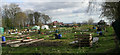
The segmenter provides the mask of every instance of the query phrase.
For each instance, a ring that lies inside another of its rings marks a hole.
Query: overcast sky
[[[72,0],[68,0],[70,1],[66,0],[67,1],[60,0],[53,0],[55,1],[51,0],[2,0],[2,5],[13,3],[15,3],[19,4],[19,5],[22,9],[24,11],[29,9],[31,10],[38,11],[42,13],[44,13],[50,16],[51,18],[52,16],[52,21],[57,21],[66,23],[79,22],[86,21],[90,18],[93,18],[94,20],[94,22],[98,22],[101,18],[99,18],[101,11],[100,12],[101,6],[95,3],[91,5],[96,6],[94,7],[98,10],[96,11],[92,11],[90,15],[90,13],[87,13],[88,5],[88,3],[89,5],[88,0],[86,0],[82,2],[79,0],[74,1]],[[78,1],[80,2],[77,2]]]

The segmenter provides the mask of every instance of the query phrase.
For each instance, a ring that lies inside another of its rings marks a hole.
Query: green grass
[[[106,36],[102,36],[98,37],[100,38],[98,42],[99,43],[95,43],[92,48],[88,47],[74,47],[68,44],[73,41],[75,37],[74,35],[79,34],[80,34],[79,32],[75,33],[73,33],[61,32],[62,36],[62,38],[60,39],[49,38],[48,36],[51,36],[55,33],[48,35],[33,35],[30,37],[34,39],[36,38],[40,39],[42,38],[46,39],[42,42],[45,44],[38,46],[34,46],[28,47],[24,46],[15,48],[13,47],[4,47],[4,45],[2,49],[3,51],[1,52],[6,53],[105,53],[109,51],[111,50],[112,51],[111,49],[114,49],[115,47],[114,38],[113,34],[114,34],[113,28],[111,27],[107,27],[108,32],[104,32],[106,33],[104,35]],[[97,34],[93,32],[92,35],[93,33],[93,37],[99,36]],[[65,31],[63,30],[68,28],[65,28],[61,29],[61,30]],[[72,29],[72,28],[67,29],[70,30]],[[50,44],[50,43],[54,43],[55,44]],[[88,34],[91,33],[90,31]],[[61,46],[56,46],[59,45]],[[89,27],[91,27],[90,25]],[[67,34],[64,34],[65,33]],[[56,43],[57,42],[59,43]]]

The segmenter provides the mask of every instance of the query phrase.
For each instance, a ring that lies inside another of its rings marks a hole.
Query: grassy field
[[[68,31],[69,32],[64,32],[64,30],[72,30],[72,28],[66,28],[60,29],[61,31],[60,33],[63,35],[61,39],[57,39],[47,37],[49,36],[52,36],[52,34],[48,35],[33,35],[30,37],[34,39],[37,38],[43,38],[46,40],[42,41],[41,41],[37,43],[35,43],[29,46],[25,45],[27,46],[15,47],[4,47],[3,45],[2,49],[2,53],[6,54],[4,53],[10,54],[8,53],[17,54],[24,53],[22,54],[27,53],[39,53],[43,54],[43,55],[47,53],[48,55],[48,53],[51,54],[49,53],[54,54],[52,53],[56,54],[54,53],[59,54],[59,53],[68,54],[72,54],[70,53],[75,54],[73,53],[78,54],[93,53],[93,54],[96,53],[119,53],[120,51],[120,49],[115,49],[115,44],[114,39],[115,35],[114,37],[114,32],[112,27],[107,27],[107,32],[104,33],[104,36],[100,36],[99,39],[99,41],[92,46],[94,47],[74,47],[69,44],[69,43],[73,41],[75,37],[74,36],[75,34],[79,34],[79,32],[75,33],[70,32]],[[93,35],[93,37],[99,36],[96,34],[97,33],[90,31],[92,32],[88,32],[88,33],[92,33]],[[78,29],[84,28],[87,29],[88,28],[92,27],[91,26],[87,26],[88,27],[86,28],[84,26],[82,27],[75,28]],[[94,29],[93,31],[95,31]]]

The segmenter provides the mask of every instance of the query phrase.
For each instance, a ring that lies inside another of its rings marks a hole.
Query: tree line
[[[13,4],[5,5],[2,7],[2,27],[6,28],[11,27],[11,28],[14,27],[25,27],[27,25],[33,26],[34,25],[38,25],[47,24],[47,22],[51,21],[51,20],[50,16],[37,11],[30,10],[22,11],[22,9],[18,6],[20,5],[15,4],[11,3]]]

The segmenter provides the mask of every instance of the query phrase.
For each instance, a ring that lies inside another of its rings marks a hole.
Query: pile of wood
[[[6,46],[15,47],[19,47],[19,46],[31,44],[36,42],[44,40],[45,39],[18,39],[16,40],[9,40],[5,42],[2,42],[2,46]]]
[[[74,35],[75,37],[75,41],[77,41],[76,45],[80,47],[92,47],[92,35],[90,34],[82,34],[78,35]]]

